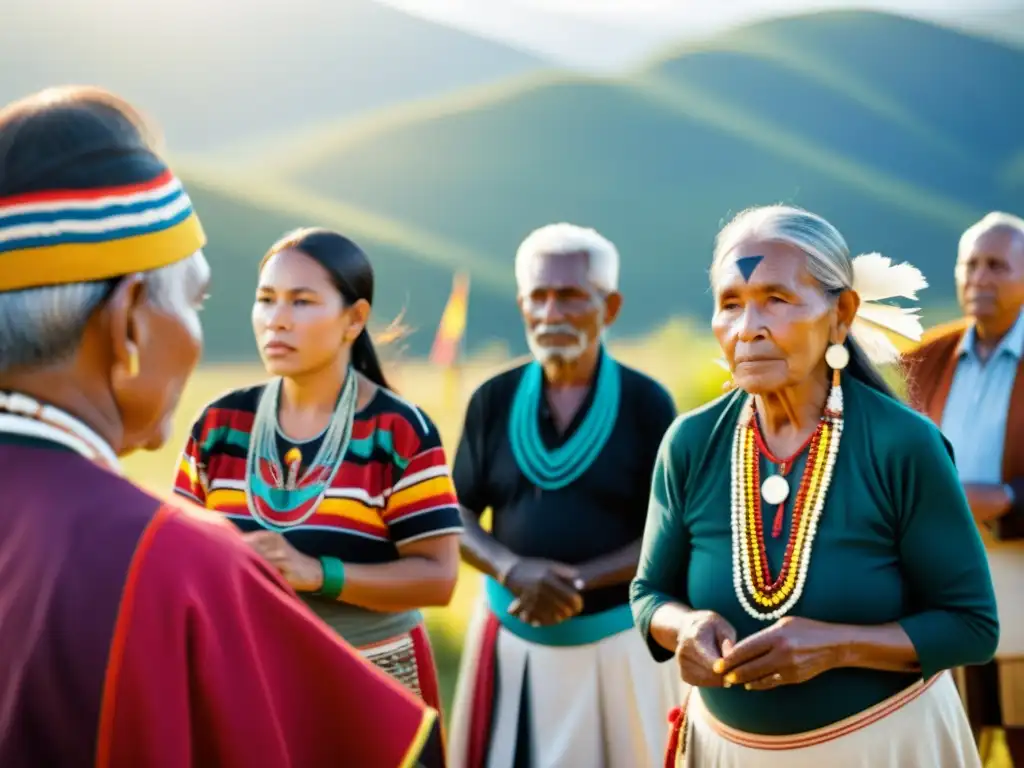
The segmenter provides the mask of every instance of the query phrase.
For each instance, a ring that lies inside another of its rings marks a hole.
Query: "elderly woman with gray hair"
[[[640,566],[630,594],[635,618],[656,660],[676,659],[682,679],[691,686],[686,705],[675,712],[666,765],[712,767],[949,768],[981,764],[949,669],[990,660],[999,638],[996,607],[985,555],[945,439],[933,425],[901,404],[871,363],[897,357],[889,332],[912,337],[922,330],[914,312],[876,302],[897,295],[913,299],[926,282],[915,268],[872,254],[851,259],[842,234],[821,217],[795,207],[771,206],[743,211],[718,234],[711,274],[715,305],[713,328],[732,372],[734,391],[676,421],[663,441],[655,473]]]

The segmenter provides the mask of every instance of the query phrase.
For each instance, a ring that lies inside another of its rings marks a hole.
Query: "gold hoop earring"
[[[129,355],[127,369],[128,367],[127,374],[128,378],[136,378],[139,374],[140,365],[138,352],[133,350]]]

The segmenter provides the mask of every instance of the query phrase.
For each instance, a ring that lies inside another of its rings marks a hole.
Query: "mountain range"
[[[711,310],[706,273],[714,235],[724,221],[747,206],[782,201],[816,210],[840,227],[855,252],[877,251],[919,265],[932,283],[923,300],[935,307],[953,300],[952,269],[958,234],[989,209],[1024,209],[1024,107],[1004,86],[1024,78],[1024,52],[1015,47],[904,17],[864,12],[830,12],[758,23],[668,52],[623,78],[597,78],[555,73],[537,74],[323,128],[267,153],[261,166],[243,175],[193,168],[197,203],[212,236],[210,251],[221,273],[243,274],[284,227],[315,222],[344,230],[371,251],[379,274],[378,318],[388,319],[400,310],[418,331],[407,343],[414,354],[427,350],[456,268],[469,271],[473,281],[467,339],[470,348],[497,341],[521,352],[522,334],[514,303],[513,255],[520,240],[534,227],[562,219],[598,228],[617,243],[622,255],[622,288],[627,300],[617,333],[640,334],[679,314],[706,322]],[[217,322],[210,355],[221,357],[249,356],[247,309],[253,280],[238,278],[214,304]]]
[[[1021,0],[857,0],[856,4],[846,0],[732,0],[716,3],[698,3],[679,0],[633,0],[629,3],[604,0],[496,0],[485,5],[475,0],[377,0],[414,15],[441,22],[477,34],[531,50],[566,67],[597,73],[614,73],[632,67],[663,45],[709,37],[739,25],[792,15],[848,9],[894,13],[1017,41],[1024,38]]]
[[[257,158],[261,140],[294,131],[319,121],[340,119],[398,103],[430,97],[548,66],[547,60],[514,47],[410,15],[372,0],[231,0],[163,2],[159,0],[35,0],[5,14],[0,29],[0,104],[52,84],[85,82],[110,88],[142,107],[162,125],[170,146],[181,152],[204,152]]]
[[[186,29],[175,9],[123,0],[87,6],[83,0],[37,0],[32,12],[0,27],[0,99],[68,78],[105,84],[142,103],[163,123],[178,167],[208,230],[215,282],[206,316],[208,360],[248,360],[256,356],[248,321],[257,262],[270,243],[293,226],[319,224],[350,234],[370,252],[377,274],[376,319],[382,324],[399,314],[417,331],[406,342],[410,354],[426,353],[457,269],[472,276],[467,343],[470,350],[497,343],[516,353],[525,350],[514,300],[513,257],[520,240],[538,225],[564,220],[595,227],[615,241],[622,254],[622,287],[626,301],[616,334],[643,334],[676,315],[706,323],[711,311],[706,272],[715,233],[725,220],[749,205],[788,201],[815,210],[839,225],[855,252],[878,251],[921,267],[933,285],[922,297],[930,308],[950,306],[956,241],[963,229],[990,209],[1024,211],[1024,106],[1009,86],[1024,77],[1024,49],[1013,43],[897,15],[860,11],[812,13],[753,23],[672,47],[619,77],[586,76],[551,67],[540,57],[402,14],[368,0],[294,0],[286,7],[259,0],[233,16],[229,4],[204,7],[200,28]],[[71,35],[88,7],[98,25],[89,35]],[[335,89],[341,71],[356,85]],[[71,60],[92,66],[67,69]],[[45,49],[47,57],[21,55]]]

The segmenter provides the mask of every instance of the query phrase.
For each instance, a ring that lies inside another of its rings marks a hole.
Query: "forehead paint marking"
[[[736,264],[745,282],[749,282],[750,278],[757,267],[764,257],[761,254],[737,259]]]

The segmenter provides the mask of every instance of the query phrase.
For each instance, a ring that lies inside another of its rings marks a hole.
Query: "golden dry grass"
[[[685,323],[672,323],[645,341],[610,344],[617,358],[652,375],[672,390],[680,409],[689,409],[709,400],[720,392],[726,374],[713,363],[718,351],[709,340],[695,334]],[[431,416],[438,427],[450,454],[459,439],[465,404],[473,390],[489,376],[510,364],[509,360],[492,357],[474,359],[464,364],[459,372],[446,374],[422,361],[401,361],[391,366],[389,372],[397,389]],[[200,368],[189,384],[176,417],[174,434],[169,444],[159,451],[131,456],[126,462],[128,472],[134,479],[158,493],[166,494],[170,487],[180,451],[191,423],[206,404],[227,390],[259,382],[266,376],[258,366],[211,366]],[[479,585],[479,575],[465,566],[452,602],[447,608],[427,611],[427,621],[435,646],[444,700],[449,712],[462,641]],[[1012,768],[999,734],[994,734],[986,750],[990,755],[985,768]]]

